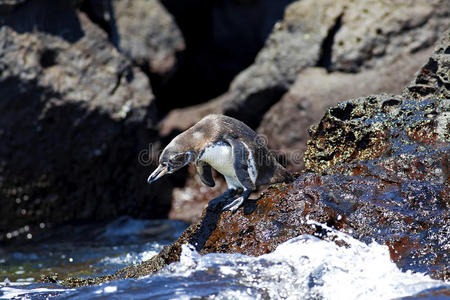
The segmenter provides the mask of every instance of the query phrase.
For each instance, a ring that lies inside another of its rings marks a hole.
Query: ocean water
[[[120,280],[101,285],[71,289],[67,289],[57,285],[36,283],[35,280],[23,281],[5,279],[0,285],[0,299],[189,299],[193,298],[218,299],[397,299],[427,292],[446,289],[450,289],[450,283],[432,279],[424,274],[401,271],[390,259],[388,247],[373,242],[368,245],[339,232],[329,229],[339,239],[346,243],[348,247],[339,247],[334,242],[326,241],[310,235],[301,235],[282,244],[272,253],[256,257],[237,254],[214,254],[200,255],[191,245],[184,245],[180,261],[170,265],[155,274],[137,279]],[[133,247],[129,248],[125,245],[116,246],[97,244],[97,252],[91,249],[89,266],[98,274],[110,273],[126,265],[135,264],[156,254],[169,240],[167,236],[176,237],[186,225],[165,220],[166,227],[170,232],[164,239],[149,241],[143,238],[141,243],[134,241]],[[111,238],[141,232],[150,224],[145,221],[127,219],[108,226],[102,234],[100,241],[107,241]],[[446,299],[443,292],[425,299]],[[114,254],[113,246],[118,251]],[[98,257],[92,261],[92,256]]]

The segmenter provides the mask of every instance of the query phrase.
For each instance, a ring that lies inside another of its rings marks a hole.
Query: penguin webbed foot
[[[234,197],[238,191],[239,190],[233,189],[227,189],[224,193],[213,199],[209,201],[208,206],[208,208],[214,209],[218,208],[219,205],[222,205]]]
[[[223,211],[230,211],[233,213],[237,211],[241,206],[248,198],[252,192],[251,190],[244,190],[241,196],[235,199],[230,203],[226,205],[223,209]]]

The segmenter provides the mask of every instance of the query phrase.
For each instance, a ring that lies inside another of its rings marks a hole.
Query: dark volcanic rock
[[[434,54],[429,58],[427,62],[419,71],[411,84],[405,89],[404,93],[405,97],[411,97],[420,99],[426,97],[433,97],[445,99],[450,99],[450,61],[449,57],[450,53],[450,31],[448,30],[443,34],[443,38],[437,44]]]
[[[369,173],[389,163],[400,179],[431,180],[445,181],[445,178],[434,178],[433,172],[438,172],[436,166],[430,165],[425,169],[417,167],[407,168],[410,163],[414,164],[412,158],[417,158],[425,166],[428,158],[433,162],[433,155],[442,156],[448,148],[449,134],[448,127],[450,103],[450,99],[436,100],[432,99],[419,101],[406,99],[399,96],[385,94],[347,101],[329,109],[319,124],[311,127],[311,135],[305,155],[305,168],[320,173],[348,172],[364,172],[365,168],[353,171],[352,163],[366,162]],[[388,179],[397,182],[392,177]]]
[[[179,259],[182,244],[190,243],[202,254],[217,252],[259,255],[273,251],[280,243],[302,234],[311,234],[335,242],[341,246],[349,246],[331,231],[331,227],[367,243],[374,241],[388,246],[392,260],[403,270],[428,273],[433,278],[450,279],[448,248],[450,244],[450,201],[449,174],[450,132],[449,127],[450,99],[441,98],[447,89],[427,89],[437,94],[427,94],[423,99],[414,99],[406,90],[403,96],[385,94],[350,100],[329,109],[320,123],[312,128],[305,160],[306,167],[314,172],[303,173],[293,183],[272,186],[255,201],[249,201],[234,214],[221,211],[223,204],[210,204],[203,212],[201,220],[188,228],[174,244],[166,247],[156,256],[138,266],[128,267],[110,276],[86,280],[77,278],[68,279],[63,283],[69,286],[78,286],[116,279],[142,276],[154,272]],[[439,55],[442,46],[437,46],[437,66],[448,66],[449,54]],[[444,48],[448,46],[448,31],[443,38]],[[431,78],[436,78],[436,74],[426,73]],[[435,73],[442,68],[433,68]],[[423,74],[424,67],[417,75]]]
[[[30,1],[17,7],[10,14],[0,17],[0,111],[1,115],[0,124],[0,241],[23,235],[25,224],[34,235],[42,227],[57,223],[84,219],[99,220],[126,214],[144,217],[161,217],[166,215],[170,206],[170,198],[161,193],[156,197],[155,190],[143,185],[149,172],[138,161],[138,152],[146,147],[147,142],[155,141],[156,134],[150,127],[156,115],[151,89],[147,77],[109,43],[107,35],[87,18],[83,13],[78,13],[69,1]],[[168,183],[163,181],[159,187],[170,190]]]
[[[355,73],[332,72],[328,73],[324,68],[310,68],[300,74],[288,93],[266,113],[257,132],[264,135],[270,148],[285,154],[288,159],[288,167],[293,170],[300,170],[304,168],[303,154],[306,149],[306,142],[309,137],[308,128],[313,124],[319,122],[327,108],[343,100],[383,92],[399,94],[410,81],[414,74],[430,55],[432,51],[431,47],[413,54],[403,56],[393,63],[381,68],[365,70]]]

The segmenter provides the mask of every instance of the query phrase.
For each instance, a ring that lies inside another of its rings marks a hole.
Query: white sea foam
[[[275,252],[257,257],[238,254],[224,254],[216,253],[201,255],[190,245],[183,245],[180,261],[172,264],[155,274],[138,279],[121,280],[98,286],[92,286],[69,290],[57,289],[43,289],[39,286],[28,286],[7,282],[0,286],[0,298],[7,299],[19,296],[26,297],[37,295],[41,297],[58,295],[58,299],[90,299],[98,297],[113,297],[123,299],[145,298],[160,299],[189,299],[194,298],[237,299],[389,299],[410,296],[431,288],[443,287],[450,288],[450,283],[432,279],[424,274],[401,271],[390,259],[388,247],[374,242],[368,245],[340,232],[327,228],[336,238],[345,242],[349,247],[337,246],[334,242],[326,241],[310,235],[302,235],[279,245]],[[143,257],[154,254],[151,250],[138,254]],[[121,256],[117,262],[108,261],[108,263],[124,262],[129,258]],[[312,221],[307,222],[325,228],[327,226]]]
[[[115,257],[107,257],[103,258],[100,262],[102,264],[113,264],[126,265],[133,264],[135,265],[143,261],[149,260],[150,259],[154,256],[158,254],[158,253],[159,252],[150,250],[151,251],[146,251],[139,253],[129,253]]]
[[[116,287],[118,286],[106,286],[104,287],[103,287],[95,291],[94,294],[107,294],[116,292],[118,288]]]
[[[290,299],[389,299],[413,295],[421,291],[431,288],[448,285],[442,281],[432,279],[424,274],[401,271],[390,259],[388,247],[374,242],[368,245],[341,233],[336,232],[340,239],[344,240],[351,247],[339,247],[334,242],[325,241],[311,235],[303,235],[283,243],[272,253],[256,257],[233,254],[216,254],[200,255],[189,245],[183,246],[180,262],[168,266],[159,274],[169,277],[185,277],[196,281],[204,279],[204,284],[211,288],[212,281],[218,278],[224,279],[225,284],[220,292],[215,295],[221,298],[252,299],[269,297],[273,299],[285,298]],[[192,296],[192,289],[187,289],[185,294],[178,290],[178,296]]]
[[[68,292],[71,290],[63,289],[59,289],[39,288],[35,288],[31,290],[30,289],[20,288],[20,285],[15,284],[11,285],[13,286],[3,287],[0,286],[0,299],[15,299],[20,296],[24,296],[26,295],[28,296],[24,299],[29,299],[32,294],[53,294],[60,292]]]

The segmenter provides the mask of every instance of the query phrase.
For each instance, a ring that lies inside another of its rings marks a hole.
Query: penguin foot
[[[238,210],[242,204],[246,201],[252,192],[252,190],[244,190],[241,196],[234,200],[230,203],[226,205],[223,209],[223,211],[227,211],[228,210],[234,213],[234,212]]]
[[[236,189],[228,189],[227,191],[215,198],[209,201],[208,205],[208,209],[213,210],[223,210],[222,206],[236,195],[237,191]]]
[[[223,211],[228,211],[228,210],[234,213],[242,205],[245,200],[246,199],[242,196],[241,196],[234,200],[223,208]]]

